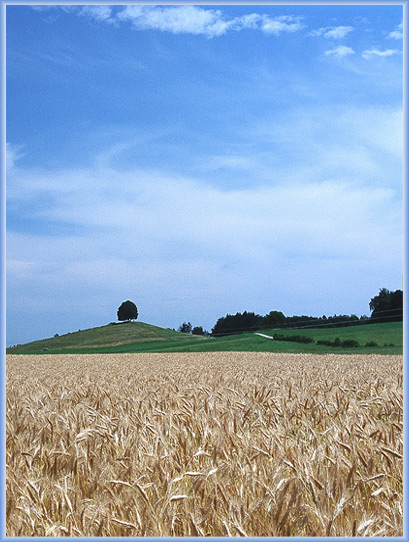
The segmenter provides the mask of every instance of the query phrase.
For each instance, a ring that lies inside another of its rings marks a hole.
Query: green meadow
[[[127,322],[120,324],[111,324],[96,328],[88,329],[12,347],[5,350],[9,354],[37,354],[90,353],[195,352],[234,351],[300,353],[310,353],[325,354],[330,353],[403,354],[403,322],[357,325],[344,327],[326,328],[280,329],[266,329],[221,337],[204,337],[186,334],[140,322]],[[317,341],[326,341],[332,343],[337,339],[340,344],[346,341],[355,341],[356,346],[351,347],[317,344]],[[264,338],[256,333],[278,337],[282,340]],[[310,338],[312,342],[305,343],[297,342],[301,338]],[[296,339],[289,341],[283,339],[293,337]]]

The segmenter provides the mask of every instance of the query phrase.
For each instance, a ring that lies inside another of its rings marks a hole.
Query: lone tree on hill
[[[119,321],[123,321],[136,320],[138,317],[138,310],[136,306],[132,301],[128,300],[122,303],[118,309],[117,314],[118,319]]]

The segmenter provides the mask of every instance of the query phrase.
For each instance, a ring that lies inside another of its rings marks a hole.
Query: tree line
[[[377,295],[370,300],[369,305],[371,317],[364,315],[359,317],[355,314],[326,316],[316,317],[304,315],[285,316],[283,312],[274,310],[263,316],[252,312],[244,311],[243,313],[229,314],[218,319],[210,334],[200,326],[193,327],[190,322],[184,322],[177,331],[184,333],[205,336],[221,336],[249,331],[253,331],[270,328],[312,328],[325,326],[330,327],[338,327],[359,324],[390,322],[403,320],[403,290],[390,291],[382,287]],[[132,301],[127,300],[118,308],[117,315],[119,321],[129,321],[138,319],[138,309]]]
[[[303,328],[308,327],[312,328],[325,326],[328,327],[338,327],[351,325],[399,321],[403,321],[403,294],[402,290],[390,291],[385,288],[381,288],[377,296],[374,296],[370,301],[369,305],[371,312],[371,317],[364,315],[359,317],[355,314],[347,315],[339,315],[315,317],[304,315],[296,315],[287,317],[280,311],[275,310],[270,312],[264,316],[251,312],[244,311],[244,313],[228,314],[224,317],[218,319],[215,325],[212,329],[212,336],[221,336],[249,331],[254,331],[273,327],[277,329],[283,328]]]

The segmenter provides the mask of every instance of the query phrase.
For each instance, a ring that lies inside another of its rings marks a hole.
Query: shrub
[[[341,347],[346,348],[353,348],[358,347],[360,346],[357,340],[349,339],[347,340],[342,341],[341,346]]]
[[[317,345],[334,346],[333,342],[328,340],[317,340]]]
[[[292,342],[305,343],[305,344],[315,342],[312,338],[304,336],[298,335],[284,335],[274,334],[274,338],[275,340]]]
[[[350,339],[342,341],[337,337],[334,341],[326,340],[319,340],[317,341],[317,345],[323,345],[333,347],[341,347],[345,348],[358,347],[360,346],[358,342],[356,340]]]

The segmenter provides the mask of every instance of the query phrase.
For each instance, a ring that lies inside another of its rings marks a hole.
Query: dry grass
[[[7,488],[6,492],[7,536],[403,536],[402,484],[403,424],[402,356],[324,356],[257,353],[145,354],[62,356],[7,356]]]

